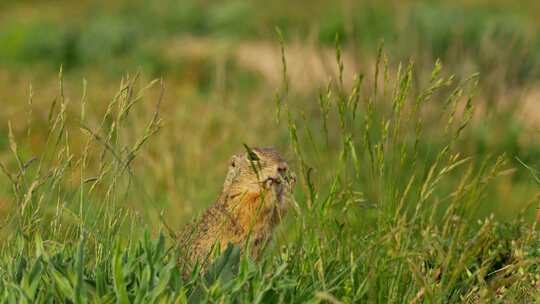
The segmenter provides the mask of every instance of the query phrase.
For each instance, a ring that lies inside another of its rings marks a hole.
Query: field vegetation
[[[114,1],[2,1],[0,7],[0,204],[0,296],[4,302],[144,303],[153,302],[342,303],[372,302],[389,303],[531,303],[540,300],[540,239],[537,228],[540,217],[540,45],[538,5],[535,1],[455,1],[451,2],[409,1],[376,2],[274,1],[266,3],[243,1]],[[175,241],[175,233],[217,199],[230,156],[243,150],[245,146],[276,146],[286,157],[299,178],[294,203],[260,262],[239,255],[239,247],[229,247],[204,274],[195,269],[188,277],[177,262],[182,246]]]

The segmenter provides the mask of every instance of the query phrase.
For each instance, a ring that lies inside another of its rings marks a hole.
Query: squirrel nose
[[[277,170],[280,175],[285,176],[286,172],[287,174],[288,168],[287,164],[283,163],[278,165]]]

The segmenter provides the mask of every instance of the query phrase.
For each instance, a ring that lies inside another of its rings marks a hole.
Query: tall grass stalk
[[[163,122],[159,113],[164,93],[163,81],[157,80],[141,86],[141,74],[126,76],[98,119],[90,113],[92,91],[85,80],[79,104],[74,105],[66,95],[61,69],[57,96],[51,104],[46,127],[45,149],[35,157],[19,138],[12,122],[8,125],[8,145],[13,159],[0,167],[11,184],[14,211],[2,227],[3,245],[0,250],[0,297],[7,302],[189,303],[194,302],[303,303],[307,302],[358,303],[480,302],[485,301],[530,302],[538,299],[538,239],[535,226],[518,217],[511,223],[503,223],[481,213],[494,182],[512,169],[505,155],[486,157],[467,155],[460,145],[473,116],[477,74],[459,81],[455,76],[445,76],[441,62],[435,62],[430,79],[416,84],[415,63],[393,64],[380,46],[373,74],[357,71],[351,85],[347,80],[341,47],[336,38],[337,73],[313,97],[313,108],[297,102],[287,75],[285,48],[280,31],[283,82],[275,97],[279,132],[289,137],[294,169],[299,177],[295,207],[260,261],[255,262],[232,247],[227,248],[203,274],[197,266],[185,277],[183,265],[177,263],[183,245],[167,239],[161,234],[152,237],[138,213],[144,211],[130,208],[128,202],[148,199],[142,178],[136,171],[146,164],[136,162],[152,138],[159,137]],[[148,114],[148,91],[157,86],[159,92]],[[33,114],[29,110],[27,134],[31,134]],[[38,95],[30,89],[29,107]],[[529,204],[537,204],[537,196]]]

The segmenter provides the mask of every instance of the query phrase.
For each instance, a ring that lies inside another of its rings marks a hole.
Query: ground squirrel
[[[179,245],[185,253],[181,262],[193,265],[197,260],[204,268],[211,250],[216,247],[223,251],[229,243],[241,246],[243,251],[245,249],[246,241],[250,240],[250,254],[255,260],[259,257],[265,244],[270,240],[273,230],[280,221],[292,199],[292,192],[296,182],[294,174],[290,171],[287,163],[274,148],[247,148],[247,152],[232,156],[223,189],[216,202],[204,212],[201,218],[192,224],[187,226],[179,236]]]

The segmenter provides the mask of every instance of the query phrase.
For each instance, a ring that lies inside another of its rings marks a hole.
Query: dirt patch
[[[538,88],[531,89],[528,93],[524,94],[520,105],[521,109],[518,113],[518,118],[523,122],[529,127],[537,129],[540,129],[540,87],[536,87]]]
[[[275,43],[262,41],[246,41],[238,43],[225,42],[208,39],[191,37],[177,40],[167,47],[165,53],[166,58],[173,61],[182,59],[190,61],[203,60],[214,60],[221,63],[224,57],[234,60],[241,68],[257,73],[273,87],[278,87],[283,82],[282,57],[279,45]],[[293,42],[286,45],[285,55],[287,66],[287,75],[295,90],[301,93],[307,93],[318,87],[324,87],[332,76],[336,80],[338,73],[338,67],[336,59],[336,51],[332,48],[322,48],[298,42]],[[342,58],[344,68],[343,75],[344,82],[347,87],[353,82],[355,61],[353,56],[349,53],[343,51]]]

